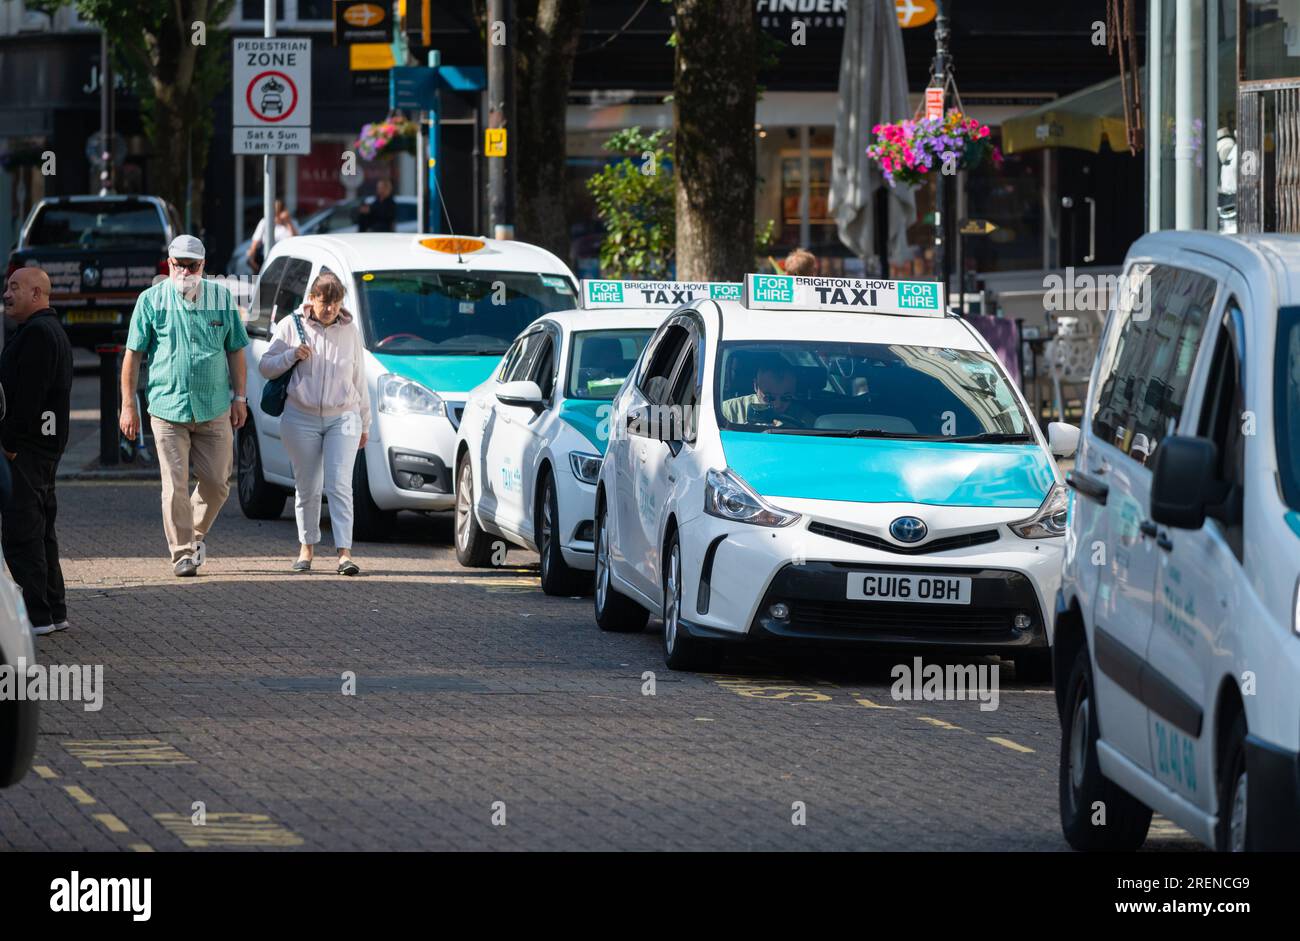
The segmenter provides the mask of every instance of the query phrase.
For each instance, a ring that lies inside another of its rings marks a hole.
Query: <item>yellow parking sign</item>
[[[486,128],[484,152],[487,157],[505,157],[507,152],[507,128]]]

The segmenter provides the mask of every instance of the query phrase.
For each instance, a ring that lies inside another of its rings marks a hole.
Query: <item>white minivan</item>
[[[21,680],[19,665],[32,666],[36,664],[33,636],[20,589],[5,573],[0,572],[0,665],[9,675],[9,682],[5,684],[6,694],[0,701],[0,788],[8,787],[22,780],[30,768],[38,733],[39,701],[18,697],[14,692],[16,683]]]
[[[1077,849],[1134,849],[1144,842],[1153,810],[1162,813],[1207,844],[1224,850],[1300,848],[1300,244],[1300,236],[1228,236],[1199,232],[1160,232],[1134,243],[1094,368],[1075,468],[1066,479],[1073,489],[1055,631],[1055,690],[1063,729],[1060,762],[1060,806],[1064,836]]]
[[[576,306],[577,283],[567,266],[549,251],[521,242],[447,236],[368,234],[298,236],[276,243],[260,276],[247,320],[249,420],[237,436],[238,496],[244,515],[257,519],[278,519],[293,485],[292,468],[280,437],[279,420],[258,407],[264,384],[257,365],[269,346],[272,327],[299,307],[310,284],[324,270],[337,274],[346,289],[344,307],[352,313],[366,350],[365,368],[373,417],[369,439],[353,473],[355,536],[363,541],[383,538],[398,510],[437,511],[454,507],[453,472],[457,431],[468,393],[491,375],[518,333],[541,314]]]

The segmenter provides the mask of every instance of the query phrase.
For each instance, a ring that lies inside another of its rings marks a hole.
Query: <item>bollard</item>
[[[104,465],[115,465],[119,463],[119,432],[118,428],[120,396],[118,361],[124,346],[107,344],[95,346],[100,359],[99,375],[100,381],[100,463]]]

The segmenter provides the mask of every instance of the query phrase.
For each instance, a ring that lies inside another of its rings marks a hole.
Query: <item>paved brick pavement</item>
[[[155,483],[62,481],[58,493],[73,630],[37,640],[44,662],[103,664],[106,690],[103,711],[89,713],[73,702],[46,706],[34,774],[0,795],[0,849],[170,850],[264,847],[286,851],[329,849],[1064,849],[1056,809],[1058,731],[1049,689],[1003,680],[1000,710],[984,713],[972,702],[892,703],[888,663],[827,657],[792,661],[729,660],[720,676],[673,674],[663,667],[657,634],[603,635],[593,624],[590,599],[548,599],[535,588],[535,557],[515,550],[503,570],[463,571],[450,548],[450,520],[404,515],[395,543],[357,547],[363,578],[288,574],[296,540],[291,515],[270,523],[245,520],[233,497],[209,539],[209,561],[193,581],[170,576]],[[1155,849],[1193,848],[1189,837],[1164,822],[1149,843]],[[646,670],[656,673],[656,696],[641,695]],[[357,696],[341,694],[346,670],[356,674]],[[804,802],[806,826],[792,826],[794,802]],[[198,801],[208,816],[203,828],[190,823]]]

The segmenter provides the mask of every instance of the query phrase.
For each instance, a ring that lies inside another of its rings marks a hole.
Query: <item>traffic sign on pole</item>
[[[233,152],[237,154],[309,154],[311,147],[311,41],[307,38],[237,38],[233,41]]]

